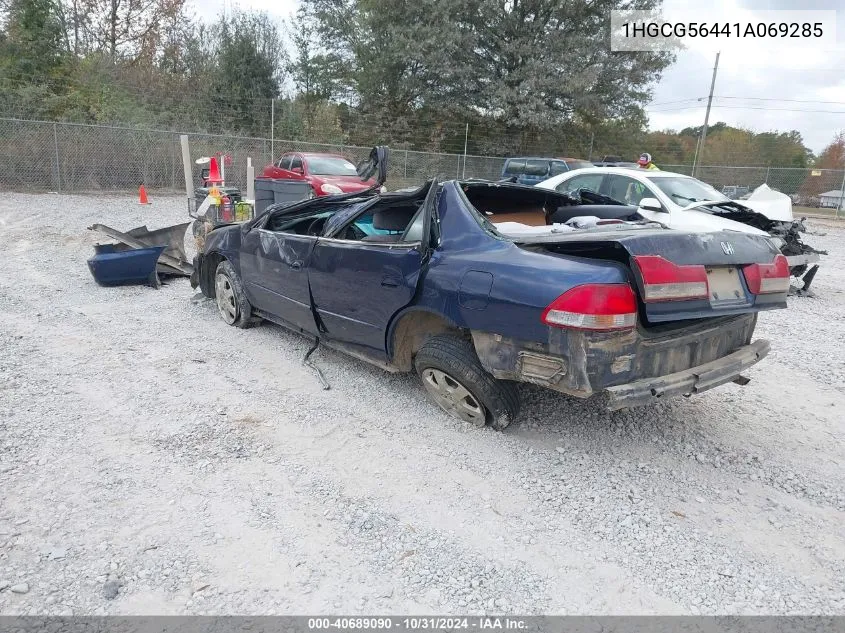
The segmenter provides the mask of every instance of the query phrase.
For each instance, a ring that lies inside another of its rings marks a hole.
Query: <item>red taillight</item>
[[[633,291],[628,284],[587,284],[574,287],[554,300],[544,311],[541,318],[542,322],[550,326],[594,330],[605,330],[628,329],[635,327],[637,315],[637,302]]]
[[[788,262],[784,255],[778,254],[771,264],[753,264],[742,267],[749,291],[754,295],[788,292],[790,284],[790,274]]]
[[[644,290],[644,301],[651,302],[697,299],[707,298],[709,293],[707,274],[704,265],[677,265],[657,255],[634,256],[634,260],[639,270],[642,278]]]

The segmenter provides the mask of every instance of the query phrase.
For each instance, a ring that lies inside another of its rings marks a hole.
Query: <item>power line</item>
[[[845,105],[845,102],[839,101],[808,100],[790,99],[769,98],[753,97],[725,96],[717,96],[714,98],[727,99],[747,100],[764,101],[784,102],[805,103],[813,103],[833,105]]]
[[[832,105],[841,105],[845,106],[845,102],[841,101],[809,100],[753,97],[747,97],[720,95],[714,95],[713,99],[723,99],[774,102]],[[704,97],[686,99],[648,104],[645,108],[656,112],[662,112],[677,111],[691,109],[696,109],[703,106],[696,105],[682,106],[675,108],[662,108],[658,110],[652,109],[659,106],[683,103],[693,101],[700,102],[704,100]],[[727,108],[740,108],[755,109],[754,105],[742,106],[730,106],[724,105],[718,107]],[[815,110],[794,110],[798,111],[816,112]],[[767,109],[776,110],[779,108],[767,108],[759,109]],[[829,111],[823,110],[818,112],[827,112]]]
[[[714,105],[713,108],[728,109],[757,110],[793,112],[800,113],[818,113],[841,114],[845,115],[845,110],[829,110],[807,109],[777,108],[753,106],[738,106],[718,105]]]
[[[671,108],[667,108],[655,110],[651,110],[654,112],[670,112],[690,110],[699,109],[706,107],[703,103],[702,105],[689,106],[683,107]],[[650,110],[650,107],[646,107],[647,110]]]
[[[648,107],[671,104],[689,102],[690,101],[702,101],[707,97],[698,97],[696,98],[682,99],[678,100],[661,102],[651,103]]]
[[[799,113],[816,113],[839,114],[845,114],[845,110],[804,109],[796,108],[783,108],[747,105],[746,106],[738,105],[735,106],[714,104],[711,108],[718,109],[751,110],[772,111],[777,111]],[[676,112],[688,110],[699,109],[704,106],[687,106],[689,107],[670,108],[651,110],[652,113],[671,112]]]

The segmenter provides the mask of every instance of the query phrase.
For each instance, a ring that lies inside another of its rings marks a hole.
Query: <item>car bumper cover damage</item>
[[[767,355],[770,345],[766,340],[751,341],[756,319],[755,314],[742,316],[696,325],[682,331],[672,330],[647,336],[635,331],[616,334],[552,330],[548,344],[534,343],[476,331],[472,332],[475,347],[484,368],[498,379],[533,383],[580,399],[603,394],[610,409],[638,406],[669,395],[698,393],[731,381],[742,381],[740,373]]]
[[[605,390],[609,396],[608,407],[611,410],[644,405],[664,396],[685,395],[699,393],[734,380],[740,376],[741,372],[755,364],[769,353],[770,346],[769,341],[761,339],[749,344],[722,358],[682,371],[657,378],[644,379],[621,385],[610,387]]]

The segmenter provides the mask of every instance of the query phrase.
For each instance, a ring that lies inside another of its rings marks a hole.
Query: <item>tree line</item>
[[[369,145],[378,142],[402,149],[496,155],[534,154],[594,158],[611,153],[632,160],[647,150],[659,164],[691,164],[700,130],[648,132],[645,110],[652,88],[674,57],[666,52],[610,52],[609,19],[611,9],[655,9],[661,0],[303,0],[295,16],[284,24],[261,12],[234,10],[205,21],[192,15],[185,0],[0,0],[0,116],[88,123],[115,123],[187,131],[270,137],[317,142]],[[718,123],[710,128],[702,160],[709,164],[807,167],[814,158],[796,131],[755,133]]]

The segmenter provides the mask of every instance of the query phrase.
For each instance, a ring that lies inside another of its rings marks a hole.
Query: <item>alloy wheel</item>
[[[422,381],[427,391],[441,408],[449,414],[480,427],[486,424],[486,409],[470,391],[452,376],[438,369],[429,368],[422,371]]]
[[[215,282],[215,292],[217,304],[221,316],[226,323],[232,325],[238,317],[238,307],[235,298],[235,293],[228,276],[218,272]]]

